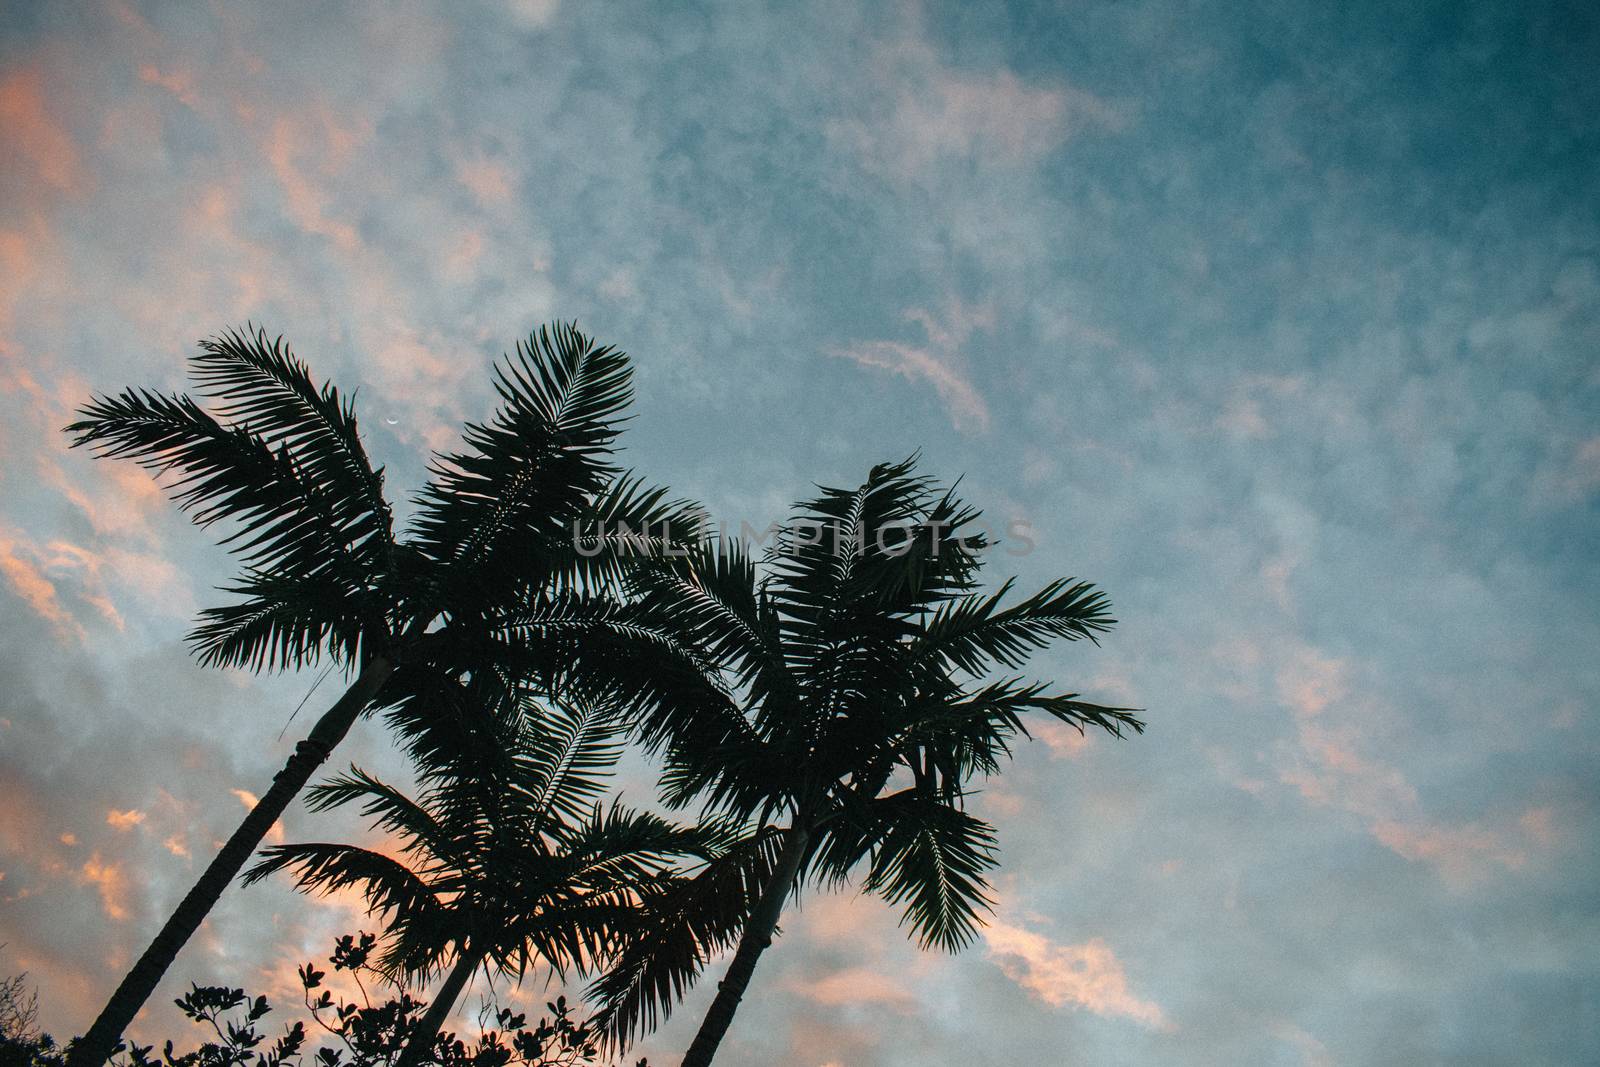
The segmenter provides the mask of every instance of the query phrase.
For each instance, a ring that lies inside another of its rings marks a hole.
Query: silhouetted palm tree
[[[480,967],[517,978],[541,963],[562,978],[589,973],[651,927],[653,902],[681,890],[687,881],[672,865],[685,859],[698,866],[723,860],[736,839],[725,824],[680,829],[657,816],[598,803],[622,746],[623,721],[611,708],[547,701],[547,711],[486,713],[442,742],[447,750],[423,770],[424,791],[418,801],[358,770],[312,788],[307,799],[316,810],[357,802],[376,827],[398,836],[404,860],[347,844],[290,844],[271,847],[246,877],[252,882],[284,868],[295,872],[301,891],[326,893],[354,886],[387,924],[380,966],[393,980],[426,980],[435,973],[448,973],[395,1066],[412,1067],[425,1061],[465,985]],[[716,929],[724,940],[737,932],[738,911]],[[527,700],[513,689],[504,704]]]
[[[608,585],[645,522],[660,532],[680,511],[612,466],[613,443],[631,394],[629,361],[620,351],[596,345],[570,324],[541,329],[496,369],[495,386],[502,403],[489,423],[467,425],[462,453],[435,457],[408,536],[396,537],[382,477],[363,449],[352,405],[332,386],[315,384],[306,365],[262,331],[229,332],[204,342],[191,367],[201,394],[217,402],[210,411],[189,397],[134,390],[91,400],[68,432],[101,455],[131,458],[170,478],[169,491],[201,526],[225,520],[235,528],[224,540],[244,562],[233,605],[206,609],[190,640],[202,664],[260,669],[301,668],[327,657],[353,677],[342,697],[321,717],[119,986],[93,1025],[71,1050],[72,1067],[99,1067],[177,954],[288,804],[364,710],[394,704],[407,739],[426,751],[426,723],[404,712],[430,705],[408,698],[473,668],[460,654],[485,621],[519,609],[525,658],[551,672],[600,677],[611,666],[616,684],[628,688],[627,634],[608,631],[615,607],[593,592]],[[593,635],[581,667],[572,659],[578,633]],[[606,533],[627,518],[634,538],[625,544]],[[573,533],[586,521],[601,534],[576,542]]]
[[[663,631],[683,634],[705,657],[726,668],[732,703],[701,702],[693,713],[646,716],[644,738],[665,750],[664,797],[673,806],[702,800],[708,808],[762,827],[778,849],[732,960],[683,1065],[709,1064],[792,892],[809,878],[840,883],[864,866],[864,888],[905,909],[904,920],[923,944],[957,949],[971,938],[987,904],[985,872],[996,863],[994,830],[962,807],[972,777],[997,772],[1013,738],[1026,735],[1022,715],[1040,711],[1072,726],[1143,730],[1130,710],[1099,706],[993,670],[1010,672],[1054,639],[1092,638],[1111,627],[1107,599],[1088,584],[1064,579],[1009,604],[1010,581],[990,596],[977,592],[977,575],[988,543],[975,526],[977,514],[914,473],[914,460],[875,468],[859,490],[825,489],[791,519],[760,571],[739,542],[703,543],[690,556],[636,569],[645,611]],[[596,989],[602,1004],[629,993],[627,960]],[[612,1033],[625,1032],[631,1013],[613,1012]]]

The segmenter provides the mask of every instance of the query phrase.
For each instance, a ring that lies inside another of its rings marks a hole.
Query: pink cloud
[[[457,181],[470,191],[482,206],[488,208],[505,206],[512,200],[515,182],[513,175],[507,166],[481,157],[460,160],[456,165],[455,174]]]
[[[108,918],[119,922],[127,919],[129,902],[128,880],[119,864],[102,860],[100,853],[96,851],[83,865],[80,872],[81,882],[95,886],[99,894],[103,909]]]
[[[1481,880],[1495,867],[1513,871],[1524,869],[1536,856],[1557,848],[1561,839],[1556,810],[1547,806],[1529,808],[1514,816],[1504,816],[1485,822],[1477,821],[1459,825],[1445,825],[1421,819],[1406,821],[1382,819],[1373,824],[1373,835],[1388,848],[1406,858],[1431,864],[1452,886],[1465,887]]]
[[[964,361],[960,351],[976,329],[991,329],[994,323],[992,306],[969,307],[952,299],[941,316],[919,307],[905,310],[903,318],[920,326],[927,340],[922,346],[880,339],[829,348],[829,355],[849,359],[863,366],[886,370],[910,381],[931,384],[952,418],[955,427],[962,432],[983,433],[990,428],[990,413],[983,397],[959,368]]]
[[[240,802],[246,811],[253,810],[259,802],[259,797],[250,791],[238,788],[229,790]],[[283,823],[279,820],[274,822],[267,835],[269,842],[276,844],[282,844],[286,838]]]
[[[55,585],[28,556],[27,547],[15,538],[0,536],[0,576],[4,577],[11,588],[35,613],[53,625],[59,635],[81,639],[84,635],[83,629],[61,603]]]
[[[1046,745],[1053,758],[1076,760],[1092,743],[1086,733],[1058,721],[1043,721],[1029,726],[1029,732]]]
[[[916,999],[913,993],[892,976],[867,967],[854,967],[835,971],[816,979],[803,982],[796,987],[801,994],[824,1006],[839,1007],[854,1004],[871,1004],[903,1010],[907,1010],[915,1005]]]
[[[834,350],[833,354],[845,357],[861,365],[888,370],[912,381],[923,381],[931,384],[951,414],[957,429],[965,431],[987,431],[990,421],[987,405],[968,380],[942,358],[927,349],[890,341],[871,341],[858,343]]]
[[[329,195],[318,179],[337,172],[344,164],[355,147],[365,140],[370,131],[363,125],[352,130],[338,123],[326,107],[311,109],[310,117],[285,115],[278,117],[272,124],[262,150],[284,194],[287,212],[305,232],[327,237],[344,252],[356,252],[362,245],[354,226],[344,220],[329,217],[327,203]],[[306,161],[315,160],[314,169],[308,169]]]
[[[86,517],[97,534],[131,535],[146,541],[154,540],[149,523],[152,516],[165,510],[167,502],[161,488],[148,472],[132,464],[99,464],[92,468],[93,491],[70,479],[60,465],[49,457],[41,457],[39,467],[42,480],[53,486]]]
[[[1398,768],[1364,754],[1364,738],[1372,732],[1377,703],[1352,690],[1353,664],[1307,647],[1293,649],[1277,672],[1278,694],[1295,719],[1295,735],[1277,780],[1298,790],[1307,802],[1348,812],[1362,820],[1376,841],[1407,860],[1429,864],[1451,887],[1465,887],[1499,870],[1518,870],[1557,845],[1556,814],[1553,808],[1534,807],[1517,814],[1459,823],[1445,822],[1427,813],[1416,788]]]
[[[145,64],[140,67],[138,73],[141,81],[164,89],[190,108],[198,108],[199,98],[193,83],[193,75],[186,70],[176,69],[165,72],[153,64]]]
[[[136,809],[121,810],[111,809],[106,816],[106,823],[114,829],[120,832],[125,832],[142,823],[146,820],[146,813]]]
[[[1076,1006],[1108,1018],[1126,1018],[1152,1029],[1172,1029],[1159,1005],[1132,994],[1124,967],[1104,940],[1097,938],[1078,944],[1061,944],[1035,932],[1005,922],[993,921],[983,931],[991,957],[1006,975],[1040,1001],[1053,1007]]]
[[[15,70],[0,80],[0,166],[7,169],[25,162],[39,181],[60,192],[75,193],[86,187],[87,180],[81,166],[80,153],[73,139],[49,113],[42,73],[38,67],[30,66]]]
[[[1272,1025],[1272,1033],[1280,1040],[1289,1045],[1300,1053],[1304,1067],[1331,1067],[1333,1061],[1327,1048],[1319,1039],[1294,1023],[1284,1020]]]
[[[1348,691],[1344,678],[1347,666],[1344,661],[1324,656],[1314,649],[1303,648],[1296,651],[1288,663],[1278,672],[1277,679],[1280,696],[1299,718],[1308,719],[1320,715],[1330,704],[1345,697]]]
[[[986,166],[1013,166],[1039,160],[1086,126],[1116,131],[1127,124],[1122,108],[1070,86],[1031,86],[1005,68],[973,74],[944,67],[928,43],[913,34],[880,51],[876,59],[881,89],[874,101],[885,101],[865,115],[836,119],[826,126],[830,138],[853,149],[869,169],[902,180],[914,180],[936,162],[947,157],[972,159]]]

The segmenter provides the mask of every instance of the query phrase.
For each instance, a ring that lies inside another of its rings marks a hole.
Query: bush
[[[394,1063],[428,1006],[403,991],[378,1004],[367,994],[368,981],[386,982],[368,963],[377,939],[367,933],[338,937],[328,961],[334,971],[350,973],[360,992],[360,1003],[344,1000],[323,987],[327,972],[308,962],[298,970],[307,1018],[287,1023],[278,1037],[270,1042],[263,1023],[273,1009],[265,995],[252,997],[240,988],[195,985],[175,1002],[187,1018],[210,1031],[199,1047],[179,1054],[169,1039],[157,1055],[154,1045],[119,1044],[111,1067],[387,1067]],[[548,1014],[528,1029],[526,1014],[487,1004],[479,1014],[481,1033],[471,1044],[451,1033],[440,1033],[427,1063],[441,1067],[575,1067],[600,1064],[600,1051],[588,1024],[578,1022],[564,996],[547,1004]],[[64,1054],[52,1038],[36,1030],[37,996],[28,990],[24,974],[0,981],[0,1067],[64,1067]],[[643,1059],[635,1067],[649,1067]]]

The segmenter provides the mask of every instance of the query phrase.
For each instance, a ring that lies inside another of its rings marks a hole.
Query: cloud
[[[114,809],[106,814],[106,823],[118,831],[127,831],[144,822],[146,818],[146,813],[136,809],[130,809],[121,811]]]
[[[868,967],[854,967],[831,972],[799,984],[797,992],[824,1006],[839,1007],[856,1004],[868,1004],[909,1011],[916,1003],[915,995],[894,977]]]
[[[55,585],[41,570],[36,562],[38,553],[33,546],[15,537],[0,534],[0,575],[4,576],[14,593],[19,597],[39,616],[52,624],[58,635],[79,639],[84,637],[83,628],[61,603]]]
[[[82,881],[95,887],[98,891],[105,914],[112,920],[120,922],[128,917],[129,895],[128,880],[120,865],[102,860],[100,853],[96,852],[81,866]]]
[[[1287,764],[1279,770],[1279,780],[1294,787],[1311,804],[1336,807],[1362,818],[1374,839],[1404,859],[1431,865],[1450,886],[1463,889],[1498,871],[1517,871],[1526,866],[1534,856],[1550,853],[1559,841],[1553,808],[1541,805],[1491,819],[1449,823],[1427,815],[1417,789],[1398,768],[1363,753],[1363,734],[1372,731],[1377,705],[1374,699],[1351,690],[1351,663],[1302,646],[1277,671],[1278,694],[1295,718],[1294,744]]]
[[[961,350],[976,329],[991,329],[994,323],[992,306],[969,307],[952,299],[941,316],[919,307],[905,310],[903,318],[919,326],[926,339],[922,346],[888,340],[863,341],[831,348],[828,353],[865,366],[889,371],[910,381],[931,384],[949,413],[956,428],[965,433],[987,433],[991,422],[988,404],[960,368],[964,360]]]
[[[1130,990],[1125,970],[1106,941],[1096,938],[1077,944],[1061,944],[1023,927],[994,919],[982,931],[991,957],[1007,976],[1042,1002],[1053,1007],[1075,1006],[1109,1018],[1126,1018],[1153,1029],[1166,1029],[1169,1025],[1159,1004],[1135,996]]]
[[[506,9],[511,18],[517,25],[530,29],[541,29],[549,25],[559,10],[561,0],[506,0]]]
[[[17,595],[38,615],[51,623],[60,638],[83,641],[88,633],[76,614],[62,602],[59,583],[64,583],[70,590],[74,600],[92,609],[100,618],[120,631],[125,628],[125,621],[108,593],[105,576],[109,569],[106,558],[79,545],[63,540],[54,540],[41,545],[20,532],[0,527],[0,572]]]
[[[1276,1036],[1301,1054],[1303,1067],[1332,1067],[1334,1061],[1325,1044],[1314,1036],[1296,1024],[1285,1020],[1275,1024],[1272,1029]]]
[[[0,76],[0,174],[22,164],[28,165],[43,185],[61,192],[74,193],[82,191],[87,183],[78,147],[66,129],[51,116],[43,74],[36,65],[14,69]]]
[[[280,116],[272,122],[264,153],[283,192],[287,212],[306,233],[328,238],[345,253],[357,251],[362,243],[356,228],[344,219],[329,217],[327,194],[308,168],[326,174],[336,172],[348,159],[353,146],[370,135],[370,131],[343,126],[325,107],[312,110],[309,116]]]
[[[925,40],[914,29],[890,45],[878,49],[872,59],[879,90],[864,114],[835,119],[825,127],[829,138],[855,152],[870,169],[901,181],[915,180],[944,159],[971,160],[985,167],[1006,167],[1032,163],[1051,153],[1074,133],[1087,127],[1113,131],[1122,129],[1128,120],[1122,108],[1072,86],[1030,86],[1007,68],[982,72],[959,71],[945,66]]]
[[[165,512],[169,505],[158,483],[148,472],[134,464],[98,463],[78,469],[90,484],[89,488],[71,478],[53,456],[40,455],[38,465],[42,480],[56,489],[83,514],[98,535],[130,538],[146,544],[154,543],[155,535],[151,525],[152,518]]]
[[[1064,723],[1053,721],[1042,721],[1028,726],[1029,733],[1044,743],[1054,759],[1077,760],[1092,743],[1086,731],[1076,729]]]
[[[198,108],[201,98],[195,87],[192,73],[186,70],[174,69],[164,72],[155,64],[144,64],[139,69],[139,79],[147,83],[164,89],[190,108]]]
[[[1482,5],[1447,26],[1389,19],[1381,33],[1325,34],[1296,6],[1160,20],[1123,7],[999,16],[855,4],[767,16],[663,4],[620,22],[597,6],[532,3],[399,19],[327,5],[291,25],[248,5],[197,6],[181,22],[116,1],[51,21],[0,4],[0,453],[5,454],[0,671],[0,937],[37,977],[57,1036],[93,1016],[109,985],[239,817],[231,787],[264,788],[287,750],[276,734],[310,680],[201,675],[183,657],[180,594],[225,581],[222,562],[131,466],[62,457],[59,427],[87,388],[176,387],[195,337],[250,316],[286,333],[319,371],[359,394],[364,434],[404,510],[430,445],[452,445],[459,420],[488,410],[487,363],[538,320],[573,316],[638,356],[638,410],[623,462],[687,493],[774,506],[913,446],[978,504],[1021,501],[1045,550],[1014,562],[1026,581],[1082,570],[1113,593],[1122,622],[1101,651],[1080,643],[1039,657],[1043,677],[1091,679],[1107,654],[1127,677],[1114,702],[1148,707],[1149,733],[1117,746],[1059,733],[983,788],[1012,874],[1076,932],[1005,920],[1044,939],[1000,971],[987,953],[918,956],[879,901],[807,899],[757,978],[790,995],[747,1000],[733,1036],[773,1065],[957,1063],[975,1047],[1002,1063],[1052,1062],[1065,1040],[1083,1062],[1595,1061],[1578,994],[1593,969],[1571,927],[1574,885],[1593,883],[1594,579],[1597,233],[1581,158],[1597,83],[1521,8]],[[142,1026],[160,1039],[187,980],[253,985],[257,971],[321,953],[322,907],[273,884],[229,893]],[[1181,1035],[1021,990],[1118,965],[1126,997],[1183,1023]],[[124,877],[118,922],[83,868],[97,854],[97,878]],[[287,836],[339,836],[296,806],[284,818]],[[873,995],[858,1018],[799,991],[837,1000],[853,984]],[[375,722],[352,732],[365,757],[389,750]],[[682,1051],[682,1028],[661,1036],[662,1060]],[[120,832],[106,812],[146,813]],[[1351,975],[1385,995],[1351,998]]]
[[[469,190],[484,208],[504,208],[512,202],[516,184],[512,171],[507,164],[480,157],[460,159],[456,165],[456,179]]]

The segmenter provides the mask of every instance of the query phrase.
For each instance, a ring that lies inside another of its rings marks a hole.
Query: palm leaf
[[[572,553],[572,522],[582,517],[589,501],[604,491],[616,473],[608,463],[621,415],[631,397],[629,361],[619,350],[599,347],[569,324],[539,330],[496,368],[495,386],[502,404],[488,423],[467,425],[464,437],[465,451],[437,457],[430,468],[433,477],[418,497],[412,542],[444,568],[438,580],[461,609],[474,602],[495,603],[548,572],[550,555]]]
[[[331,383],[314,384],[308,366],[291,352],[280,337],[269,341],[263,329],[252,332],[231,330],[201,342],[201,352],[192,359],[191,372],[204,394],[224,401],[217,411],[224,419],[244,427],[271,446],[287,448],[308,476],[319,484],[329,486],[340,511],[339,527],[351,549],[376,564],[392,545],[391,511],[383,492],[383,472],[373,468],[360,440],[354,410]]]
[[[975,934],[981,912],[992,909],[984,873],[995,866],[995,839],[992,826],[946,803],[909,792],[880,799],[870,806],[871,837],[875,839],[869,872],[863,886],[866,890],[880,893],[891,905],[905,905],[903,921],[923,944],[955,950],[965,946]]]
[[[240,527],[222,541],[254,567],[275,573],[334,581],[350,578],[341,562],[346,542],[341,535],[340,509],[331,491],[315,480],[286,447],[273,445],[243,427],[225,427],[188,397],[130,389],[115,397],[96,396],[79,411],[85,418],[65,428],[75,436],[72,447],[88,446],[104,458],[132,457],[152,472],[177,475],[167,489],[202,527],[227,518]]]
[[[919,657],[937,658],[974,676],[982,673],[991,663],[1013,669],[1055,639],[1095,641],[1098,634],[1108,632],[1116,623],[1109,613],[1109,599],[1090,583],[1060,578],[1021,602],[1008,607],[1001,607],[1015,582],[1009,579],[991,596],[970,595],[944,603],[918,636],[916,652]]]
[[[519,784],[525,795],[524,804],[533,815],[533,827],[581,821],[606,788],[606,781],[621,754],[627,727],[614,707],[556,701],[529,722],[529,746],[524,780]]]
[[[711,958],[732,946],[776,866],[783,835],[770,831],[743,836],[692,876],[665,883],[642,901],[635,933],[613,961],[605,974],[589,986],[585,997],[598,1007],[592,1021],[609,1047],[621,1051],[637,1037],[654,1030],[688,991]]]

